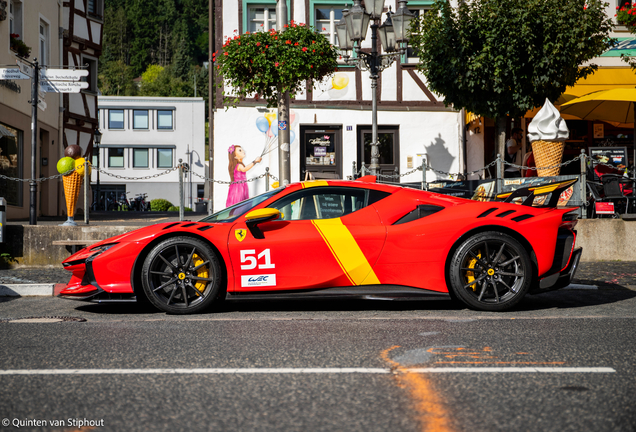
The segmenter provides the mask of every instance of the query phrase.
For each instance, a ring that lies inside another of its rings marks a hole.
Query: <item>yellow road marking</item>
[[[422,431],[431,432],[454,432],[450,424],[450,417],[441,398],[435,391],[431,383],[426,378],[427,375],[409,372],[408,369],[401,366],[396,362],[390,359],[388,355],[390,351],[400,346],[394,346],[381,352],[381,356],[385,361],[391,365],[393,369],[400,373],[394,375],[402,387],[406,387],[410,392],[418,413]]]
[[[342,222],[340,218],[333,219],[311,220],[324,240],[343,271],[354,286],[363,285],[380,284],[379,280],[373,271],[371,266],[349,230]]]

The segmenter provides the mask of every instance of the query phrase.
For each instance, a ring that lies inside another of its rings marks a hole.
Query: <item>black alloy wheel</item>
[[[182,314],[197,313],[209,307],[218,294],[221,282],[221,273],[219,261],[213,249],[203,241],[189,237],[174,237],[163,241],[154,247],[145,259],[142,269],[142,282],[144,291],[149,301],[156,307],[163,311],[174,314]]]
[[[532,268],[528,253],[524,247],[514,238],[504,233],[492,231],[475,235],[463,242],[453,255],[449,269],[451,288],[456,296],[472,309],[484,311],[501,311],[509,309],[518,303],[528,291],[532,281]]]

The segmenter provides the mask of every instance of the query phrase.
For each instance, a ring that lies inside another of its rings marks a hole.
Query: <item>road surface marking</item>
[[[424,375],[412,372],[412,369],[404,368],[397,362],[389,358],[389,352],[400,346],[394,346],[381,352],[381,358],[391,365],[398,372],[395,376],[400,386],[408,388],[416,407],[416,411],[419,415],[419,422],[423,431],[444,432],[454,432],[449,422],[450,416],[445,407],[445,403],[429,381]]]
[[[118,374],[135,375],[164,374],[258,374],[390,374],[394,372],[409,374],[447,373],[571,373],[615,373],[614,368],[602,367],[447,367],[413,368],[398,367],[397,369],[383,368],[201,368],[187,369],[165,368],[139,369],[28,369],[0,370],[0,375],[114,375]]]

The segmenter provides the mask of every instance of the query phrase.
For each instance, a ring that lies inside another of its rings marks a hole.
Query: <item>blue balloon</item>
[[[272,125],[272,132],[274,136],[278,136],[279,131],[278,128],[278,121],[275,121]]]
[[[294,131],[290,131],[290,144],[294,142],[295,138],[295,133]]]
[[[261,116],[256,119],[256,125],[260,132],[266,133],[270,126],[268,120],[263,116]]]

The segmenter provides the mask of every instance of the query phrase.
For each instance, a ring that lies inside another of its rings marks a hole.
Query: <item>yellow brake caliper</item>
[[[197,271],[196,276],[202,278],[209,278],[209,271],[208,266],[201,266]],[[207,281],[197,281],[194,286],[199,291],[203,293],[207,285]],[[192,258],[193,262],[193,266],[196,267],[205,262],[196,254],[194,254]],[[197,291],[195,295],[200,295]]]
[[[466,278],[468,283],[472,283],[476,278],[475,277],[475,273],[472,271],[467,271],[466,274]],[[474,268],[478,261],[476,258],[471,258],[468,262],[467,268]],[[474,284],[471,288],[476,292],[477,286],[478,285]],[[478,251],[477,257],[481,260],[481,251]]]

